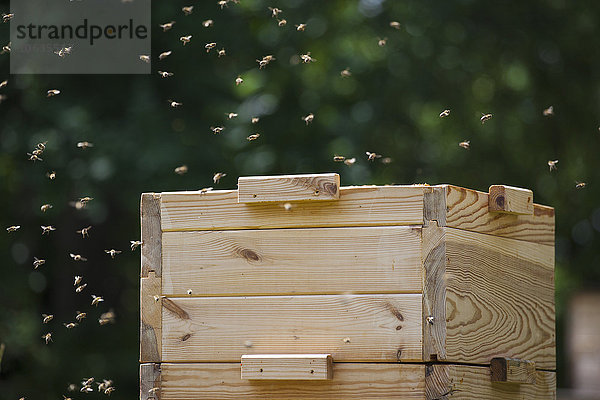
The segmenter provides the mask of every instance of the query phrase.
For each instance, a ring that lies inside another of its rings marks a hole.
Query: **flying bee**
[[[182,42],[184,46],[191,41],[192,35],[187,35],[189,36],[184,36],[180,37],[180,41]]]
[[[63,400],[74,400],[72,398],[68,397],[67,398],[64,394],[63,396]]]
[[[309,52],[306,53],[308,54],[304,54],[300,55],[301,60],[302,58],[303,63],[307,63],[316,62],[317,60],[311,57],[311,53]]]
[[[45,212],[50,209],[54,207],[50,204],[45,204],[41,206],[40,209],[43,212]]]
[[[2,15],[2,19],[3,23],[6,23],[11,20],[14,16],[14,14],[13,13],[9,13],[7,14],[3,13]]]
[[[554,115],[553,106],[549,106],[549,107],[543,110],[543,116],[550,116]]]
[[[575,184],[576,189],[582,189],[586,187],[588,185],[584,182],[582,182],[576,181],[576,186]]]
[[[281,27],[285,26],[287,24],[287,20],[285,19],[281,19],[276,20],[278,21],[278,26]]]
[[[226,54],[226,52],[224,48],[223,48],[219,50],[218,51],[218,57],[220,58],[221,56],[225,56]]]
[[[121,253],[122,253],[122,251],[113,249],[109,249],[111,250],[105,250],[105,253],[109,254],[113,260],[115,257],[115,256]]]
[[[295,25],[296,29],[296,30],[301,32],[305,31],[305,30],[307,26],[305,23],[303,23]]]
[[[45,264],[46,260],[42,259],[38,259],[37,257],[34,257],[33,265],[34,269],[36,269],[41,266]]]
[[[399,22],[395,21],[391,21],[389,24],[389,26],[393,28],[399,30],[401,26],[401,24]]]
[[[365,153],[368,157],[368,161],[373,161],[377,158],[381,158],[382,156],[379,154],[372,152],[368,152],[368,151]]]
[[[350,158],[352,159],[348,159],[344,160],[344,164],[348,166],[351,166],[355,164],[356,160],[356,158]]]
[[[219,0],[217,3],[218,7],[219,5],[222,10],[225,7],[227,7],[228,0]]]
[[[79,254],[75,254],[71,253],[68,255],[75,261],[87,262],[87,258],[84,257]]]
[[[87,317],[87,313],[78,311],[76,313],[76,319],[79,323],[80,322]]]
[[[103,382],[97,382],[99,392],[103,391],[107,388],[112,386],[113,382],[110,380],[103,380]]]
[[[209,53],[212,49],[216,47],[217,43],[216,42],[212,42],[210,43],[206,43],[205,46],[206,52]]]
[[[55,231],[56,229],[56,228],[50,225],[48,226],[41,226],[42,231],[42,235],[47,234],[48,234],[52,231]]]
[[[459,143],[460,148],[461,147],[468,150],[469,148],[470,150],[470,142],[469,140],[465,140]]]
[[[3,88],[5,88],[7,86],[8,82],[8,80],[3,80],[5,81],[0,82],[0,89]]]
[[[174,101],[169,99],[170,100],[167,100],[172,108],[176,108],[182,106],[183,104],[184,103]]]
[[[313,122],[315,117],[313,113],[309,113],[309,114],[301,118],[306,124],[307,126],[311,123]]]
[[[547,162],[550,171],[557,170],[557,166],[558,160],[550,160]]]
[[[175,168],[174,172],[179,175],[182,175],[188,172],[188,167],[185,165],[183,165],[176,168]]]
[[[213,133],[214,134],[218,134],[222,132],[225,128],[221,126],[213,127],[211,125],[210,129]]]
[[[150,60],[150,56],[146,55],[140,55],[139,58],[141,61],[148,63],[150,63],[151,59]]]
[[[347,67],[347,68],[341,71],[340,74],[342,78],[346,78],[351,76],[352,74],[349,67]]]
[[[163,71],[158,71],[158,74],[163,78],[165,78],[170,77],[174,75],[174,73]]]
[[[93,306],[97,306],[99,303],[104,301],[104,299],[100,296],[91,295],[92,299],[91,305]]]
[[[32,153],[28,153],[26,154],[30,157],[28,159],[31,161],[35,162],[36,161],[43,161],[43,159],[37,154]]]
[[[6,229],[8,233],[16,232],[17,230],[21,228],[21,226],[19,225],[13,225],[15,226],[10,226],[7,228]]]
[[[61,92],[61,91],[56,89],[52,89],[47,91],[47,97],[51,97],[59,95]]]
[[[160,391],[160,388],[158,387],[154,387],[150,389],[149,388],[148,393],[151,395],[156,395],[156,393]]]
[[[236,113],[231,112],[226,114],[228,119],[230,119],[230,120],[237,117],[239,115]]]
[[[48,314],[42,314],[43,320],[42,319],[43,324],[46,324],[50,322],[54,317],[54,315]]]
[[[160,27],[164,30],[162,31],[165,32],[171,29],[176,22],[174,21],[172,21],[164,24],[160,24],[159,27]]]
[[[101,315],[98,321],[100,325],[105,325],[109,323],[115,323],[115,314],[112,310],[102,314]]]
[[[144,243],[141,241],[130,241],[131,247],[131,251],[135,251],[138,247],[142,245]]]
[[[38,156],[42,154],[43,154],[43,150],[39,149],[37,149],[37,148],[33,150],[31,154],[36,155],[34,156]]]
[[[480,120],[482,124],[482,125],[486,122],[490,120],[493,116],[491,113],[485,114],[482,113],[482,118],[481,116]]]
[[[213,182],[216,184],[218,184],[221,178],[225,177],[228,174],[219,172],[217,173],[215,173],[213,177]]]
[[[273,18],[277,18],[279,14],[283,12],[282,10],[276,7],[269,7],[267,8],[271,11],[271,15]]]
[[[378,41],[378,46],[382,47],[386,45],[387,43],[387,38],[379,38]]]
[[[260,136],[260,134],[258,133],[250,135],[247,138],[248,141],[253,141],[259,138]]]
[[[254,124],[258,123],[260,119],[259,117],[252,117],[251,119],[251,123]]]
[[[51,172],[46,173],[46,175],[50,180],[54,180],[56,177],[56,173],[55,171],[51,171]]]
[[[94,383],[95,379],[96,378],[92,377],[87,379],[85,378],[84,377],[84,381],[81,382],[82,386],[90,386]]]
[[[11,52],[11,42],[8,43],[8,44],[2,47],[2,51],[0,51],[0,54],[9,53]]]
[[[45,151],[47,143],[48,143],[46,140],[45,142],[41,142],[36,145],[36,149],[40,150],[41,151]]]
[[[52,334],[53,333],[49,332],[42,336],[42,337],[45,341],[46,345],[49,344],[50,341],[52,341]]]
[[[334,155],[333,160],[335,162],[344,162],[346,160],[345,156]]]
[[[80,230],[76,231],[76,233],[81,234],[83,239],[84,238],[89,237],[89,231],[92,227],[93,226],[90,226],[83,228]]]
[[[111,386],[112,387],[109,387],[104,390],[104,394],[109,395],[113,393],[116,389],[115,388]]]
[[[75,328],[78,324],[73,322],[69,323],[63,323],[63,324],[67,329],[71,329]]]
[[[168,56],[172,54],[172,51],[164,51],[166,52],[162,52],[159,56],[159,60],[163,60],[168,57]]]
[[[235,81],[236,85],[237,86],[243,83],[243,81],[242,77],[238,75],[238,76]]]
[[[210,19],[206,20],[202,22],[203,27],[208,28],[208,27],[212,27],[214,25],[214,21]]]
[[[81,389],[80,388],[80,392],[85,393],[90,393],[94,391],[92,387],[89,385],[83,385]]]
[[[76,293],[80,293],[87,287],[87,283],[85,283],[81,285],[76,288],[75,291]]]
[[[262,69],[268,65],[268,62],[264,60],[255,60],[257,61],[259,65],[259,69]]]
[[[83,279],[83,277],[81,276],[75,276],[74,279],[74,286],[76,286],[80,285]]]
[[[389,164],[393,161],[392,158],[388,157],[384,157],[383,159],[382,157],[382,161],[381,159],[382,164],[388,165]]]
[[[451,111],[452,110],[446,109],[440,113],[439,116],[440,118],[444,118],[449,116]]]
[[[184,6],[183,8],[182,6],[182,10],[184,14],[184,15],[188,16],[188,15],[192,14],[194,6]]]

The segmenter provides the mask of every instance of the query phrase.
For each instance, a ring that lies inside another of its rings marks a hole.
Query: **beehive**
[[[491,186],[489,193],[448,185],[378,186],[340,187],[338,174],[239,178],[238,190],[155,193],[143,194],[141,208],[142,229],[140,390],[142,399],[178,400],[225,399],[555,399],[554,246],[554,209],[533,203],[532,191],[504,186]]]

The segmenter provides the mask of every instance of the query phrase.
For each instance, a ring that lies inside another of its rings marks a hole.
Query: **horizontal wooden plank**
[[[242,355],[241,360],[241,379],[258,380],[326,380],[332,379],[333,373],[332,362],[332,358],[330,354],[288,354],[284,355],[280,354],[262,354],[258,355]]]
[[[163,294],[170,296],[181,296],[192,290],[193,296],[236,295],[301,294],[422,293],[421,240],[421,229],[414,227],[362,227],[358,228],[341,228],[216,231],[169,232],[163,233]]]
[[[242,177],[238,178],[238,202],[243,203],[276,202],[306,201],[325,200],[336,200],[339,198],[340,176],[336,173],[322,174],[290,175],[270,176]]]
[[[519,188],[503,185],[492,185],[489,189],[489,195],[488,206],[490,212],[499,212],[512,214],[529,215],[533,215],[533,192],[528,189]]]
[[[523,384],[536,384],[536,372],[535,363],[527,360],[515,359],[502,357],[492,358],[490,364],[491,376],[492,382],[518,383]]]
[[[397,399],[408,400],[413,399],[424,400],[424,365],[413,364],[334,363],[333,379],[321,381],[253,381],[240,379],[240,367],[239,363],[161,364],[162,378],[161,400],[299,400],[303,399],[322,400],[374,400]]]
[[[185,312],[188,318],[183,318],[163,307],[163,346],[162,359],[166,362],[238,362],[243,354],[267,354],[322,353],[331,354],[336,361],[417,361],[421,359],[422,334],[421,294],[399,294],[392,295],[277,296],[255,297],[210,297],[170,298],[172,302]]]
[[[488,209],[489,197],[488,193],[447,185],[447,205],[446,226],[466,230],[550,245],[554,246],[555,224],[554,208],[533,204],[533,215],[515,215],[499,213],[490,213]]]
[[[161,193],[161,221],[163,231],[285,228],[294,227],[374,226],[381,225],[417,225],[423,223],[423,187],[414,186],[364,186],[341,188],[339,200],[326,202],[307,202],[293,203],[289,209],[278,203],[252,204],[238,203],[238,191],[182,192]]]
[[[554,249],[550,246],[454,229],[446,228],[446,322],[446,361],[461,362],[488,364],[493,357],[519,358],[534,361],[537,368],[550,370],[555,369]]]

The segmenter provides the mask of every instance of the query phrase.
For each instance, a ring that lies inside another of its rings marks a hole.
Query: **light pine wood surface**
[[[533,192],[528,189],[519,188],[503,185],[492,185],[489,189],[489,195],[488,206],[490,212],[498,212],[521,215],[533,215]]]
[[[322,200],[335,200],[339,199],[340,178],[338,174],[334,173],[326,174],[290,175],[245,177],[238,178],[238,202],[243,203],[276,202],[309,201]]]
[[[259,355],[242,355],[241,360],[241,379],[258,380],[328,380],[333,378],[333,364],[331,354],[261,354]]]

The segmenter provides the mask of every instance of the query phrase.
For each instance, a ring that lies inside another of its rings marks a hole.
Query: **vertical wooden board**
[[[518,399],[537,400],[549,400],[556,399],[556,372],[536,371],[536,384],[518,384],[492,383],[490,377],[490,371],[488,367],[481,366],[451,365],[447,364],[441,365],[437,364],[429,367],[426,376],[427,400],[514,400]]]
[[[275,354],[322,353],[331,354],[335,362],[362,361],[421,361],[422,345],[421,307],[422,296],[415,294],[371,295],[216,297],[174,298],[169,299],[181,312],[163,308],[163,322],[162,357],[164,362],[238,362],[243,354]]]
[[[242,355],[241,360],[241,379],[256,380],[329,380],[333,378],[333,364],[331,354],[271,354],[263,355]]]
[[[177,364],[163,363],[162,368],[162,400],[300,400],[304,399],[319,400],[379,400],[396,399],[403,400],[424,400],[424,366],[417,364],[334,363],[334,375],[332,380],[318,381],[258,381],[240,380],[240,364],[218,363]]]
[[[162,321],[161,292],[161,278],[156,276],[154,272],[149,272],[149,276],[140,280],[140,356],[140,362],[146,363],[153,362],[161,362]]]
[[[140,364],[140,400],[160,400],[161,374],[160,365],[154,363]]]
[[[215,231],[167,232],[163,234],[163,294],[170,296],[181,296],[192,290],[193,296],[287,294],[305,294],[422,293],[421,242],[420,227],[363,227],[358,228],[339,228]]]
[[[163,232],[168,231],[283,228],[296,227],[376,226],[381,225],[419,225],[423,223],[423,188],[408,186],[364,186],[341,188],[339,200],[335,201],[293,203],[289,211],[280,203],[250,204],[238,203],[237,191],[187,192],[161,193],[162,214],[161,219]]]
[[[337,173],[330,173],[326,174],[289,175],[271,176],[241,177],[238,180],[238,202],[243,203],[274,202],[304,201],[327,200],[335,200],[339,199],[340,178]]]
[[[550,246],[454,229],[446,228],[446,275],[447,295],[446,310],[447,328],[446,343],[447,361],[486,364],[494,357],[520,358],[534,361],[539,369],[555,369],[554,254],[554,248]]]
[[[141,277],[147,277],[149,271],[154,271],[157,277],[161,277],[161,245],[162,241],[161,220],[161,199],[160,194],[150,193],[143,193],[141,199],[141,205],[140,209],[141,219],[141,238],[142,242],[141,253]]]
[[[489,197],[488,193],[447,185],[447,205],[446,226],[454,228],[506,237],[554,246],[555,221],[553,208],[534,204],[533,209],[533,215],[516,215],[497,213],[490,213],[488,209]]]

